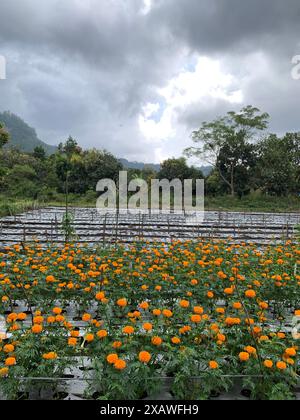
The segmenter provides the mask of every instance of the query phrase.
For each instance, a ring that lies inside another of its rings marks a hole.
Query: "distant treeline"
[[[186,156],[199,156],[199,162],[207,162],[213,170],[205,177],[201,170],[189,166],[185,157],[169,159],[161,163],[159,171],[146,166],[142,169],[128,168],[129,180],[139,177],[150,183],[152,178],[169,179],[206,179],[206,192],[207,196],[231,195],[241,197],[254,191],[273,196],[300,195],[300,133],[288,133],[282,137],[266,133],[269,118],[268,114],[263,114],[257,109],[249,106],[236,113],[231,113],[210,123],[203,123],[200,129],[194,132],[193,136],[196,146],[185,151]],[[0,123],[0,197],[4,197],[52,201],[59,199],[66,191],[66,185],[69,193],[80,196],[89,202],[96,198],[96,184],[100,179],[109,178],[117,181],[120,170],[124,169],[120,160],[105,150],[82,150],[75,139],[70,137],[56,149],[55,153],[49,155],[42,145],[37,146],[31,154],[4,147],[9,141],[9,135],[4,124]]]

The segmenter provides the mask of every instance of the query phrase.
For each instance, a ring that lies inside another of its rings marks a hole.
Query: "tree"
[[[193,167],[189,167],[187,163],[186,158],[183,157],[179,158],[174,158],[166,160],[161,164],[161,169],[158,174],[158,179],[167,179],[170,181],[174,179],[180,179],[182,182],[186,179],[203,179],[203,175],[201,170]]]
[[[33,154],[34,158],[35,158],[39,160],[44,161],[46,158],[46,153],[45,149],[41,146],[36,146],[38,147],[35,147]]]
[[[257,133],[266,129],[268,125],[269,114],[265,113],[261,113],[260,110],[251,106],[247,106],[238,113],[234,112],[228,112],[226,116],[208,123],[204,122],[199,130],[193,132],[192,137],[193,141],[201,146],[189,148],[184,151],[187,156],[195,156],[206,161],[218,171],[220,177],[230,192],[233,197],[236,193],[238,181],[241,181],[241,174],[243,178],[243,182],[239,186],[239,191],[243,191],[249,183],[249,177],[255,156],[255,147],[252,142],[256,140]]]
[[[300,188],[300,133],[287,133],[282,139],[273,134],[264,139],[259,146],[259,158],[257,166],[258,178],[258,185],[265,193],[280,195],[287,195],[290,193],[295,193],[299,194]]]
[[[8,144],[9,139],[9,135],[8,131],[4,128],[3,124],[0,123],[0,150],[7,142]]]

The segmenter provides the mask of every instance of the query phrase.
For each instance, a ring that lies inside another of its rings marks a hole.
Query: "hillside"
[[[127,159],[121,158],[119,160],[122,165],[127,169],[137,169],[141,170],[145,168],[146,167],[158,172],[161,168],[160,164],[150,164],[152,163],[146,164],[142,162],[132,161],[128,161]]]
[[[42,146],[45,150],[47,154],[51,154],[56,151],[56,147],[47,144],[40,140],[37,136],[35,129],[26,124],[21,118],[10,112],[6,111],[7,112],[0,113],[0,122],[3,122],[10,134],[10,141],[6,147],[15,147],[22,151],[30,153],[38,146]]]

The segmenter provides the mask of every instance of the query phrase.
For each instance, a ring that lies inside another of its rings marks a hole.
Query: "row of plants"
[[[298,264],[300,264],[300,248],[288,242],[282,246],[260,246],[242,243],[233,245],[227,241],[207,242],[177,241],[170,244],[139,243],[95,249],[75,244],[58,247],[43,248],[38,243],[31,245],[16,245],[0,253],[0,309],[5,326],[1,334],[0,353],[0,385],[7,398],[15,399],[29,395],[33,391],[51,390],[57,396],[63,379],[79,367],[85,380],[85,397],[104,399],[134,399],[156,394],[165,384],[165,378],[170,378],[171,393],[178,399],[207,399],[234,386],[237,378],[244,378],[241,385],[253,399],[293,399],[299,375],[297,322],[300,318],[300,305]],[[295,325],[293,332],[287,328],[292,318]]]

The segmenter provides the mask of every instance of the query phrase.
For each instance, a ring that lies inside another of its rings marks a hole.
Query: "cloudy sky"
[[[148,162],[159,162],[167,157],[180,156],[183,149],[191,144],[190,135],[202,122],[249,104],[255,105],[272,115],[270,130],[279,133],[300,130],[300,80],[294,80],[291,75],[293,55],[300,55],[300,0],[59,0],[1,0],[0,15],[0,55],[5,56],[7,63],[7,80],[0,80],[0,111],[9,110],[19,115],[36,128],[39,138],[51,144],[56,144],[71,134],[85,147],[105,148],[120,157]]]

